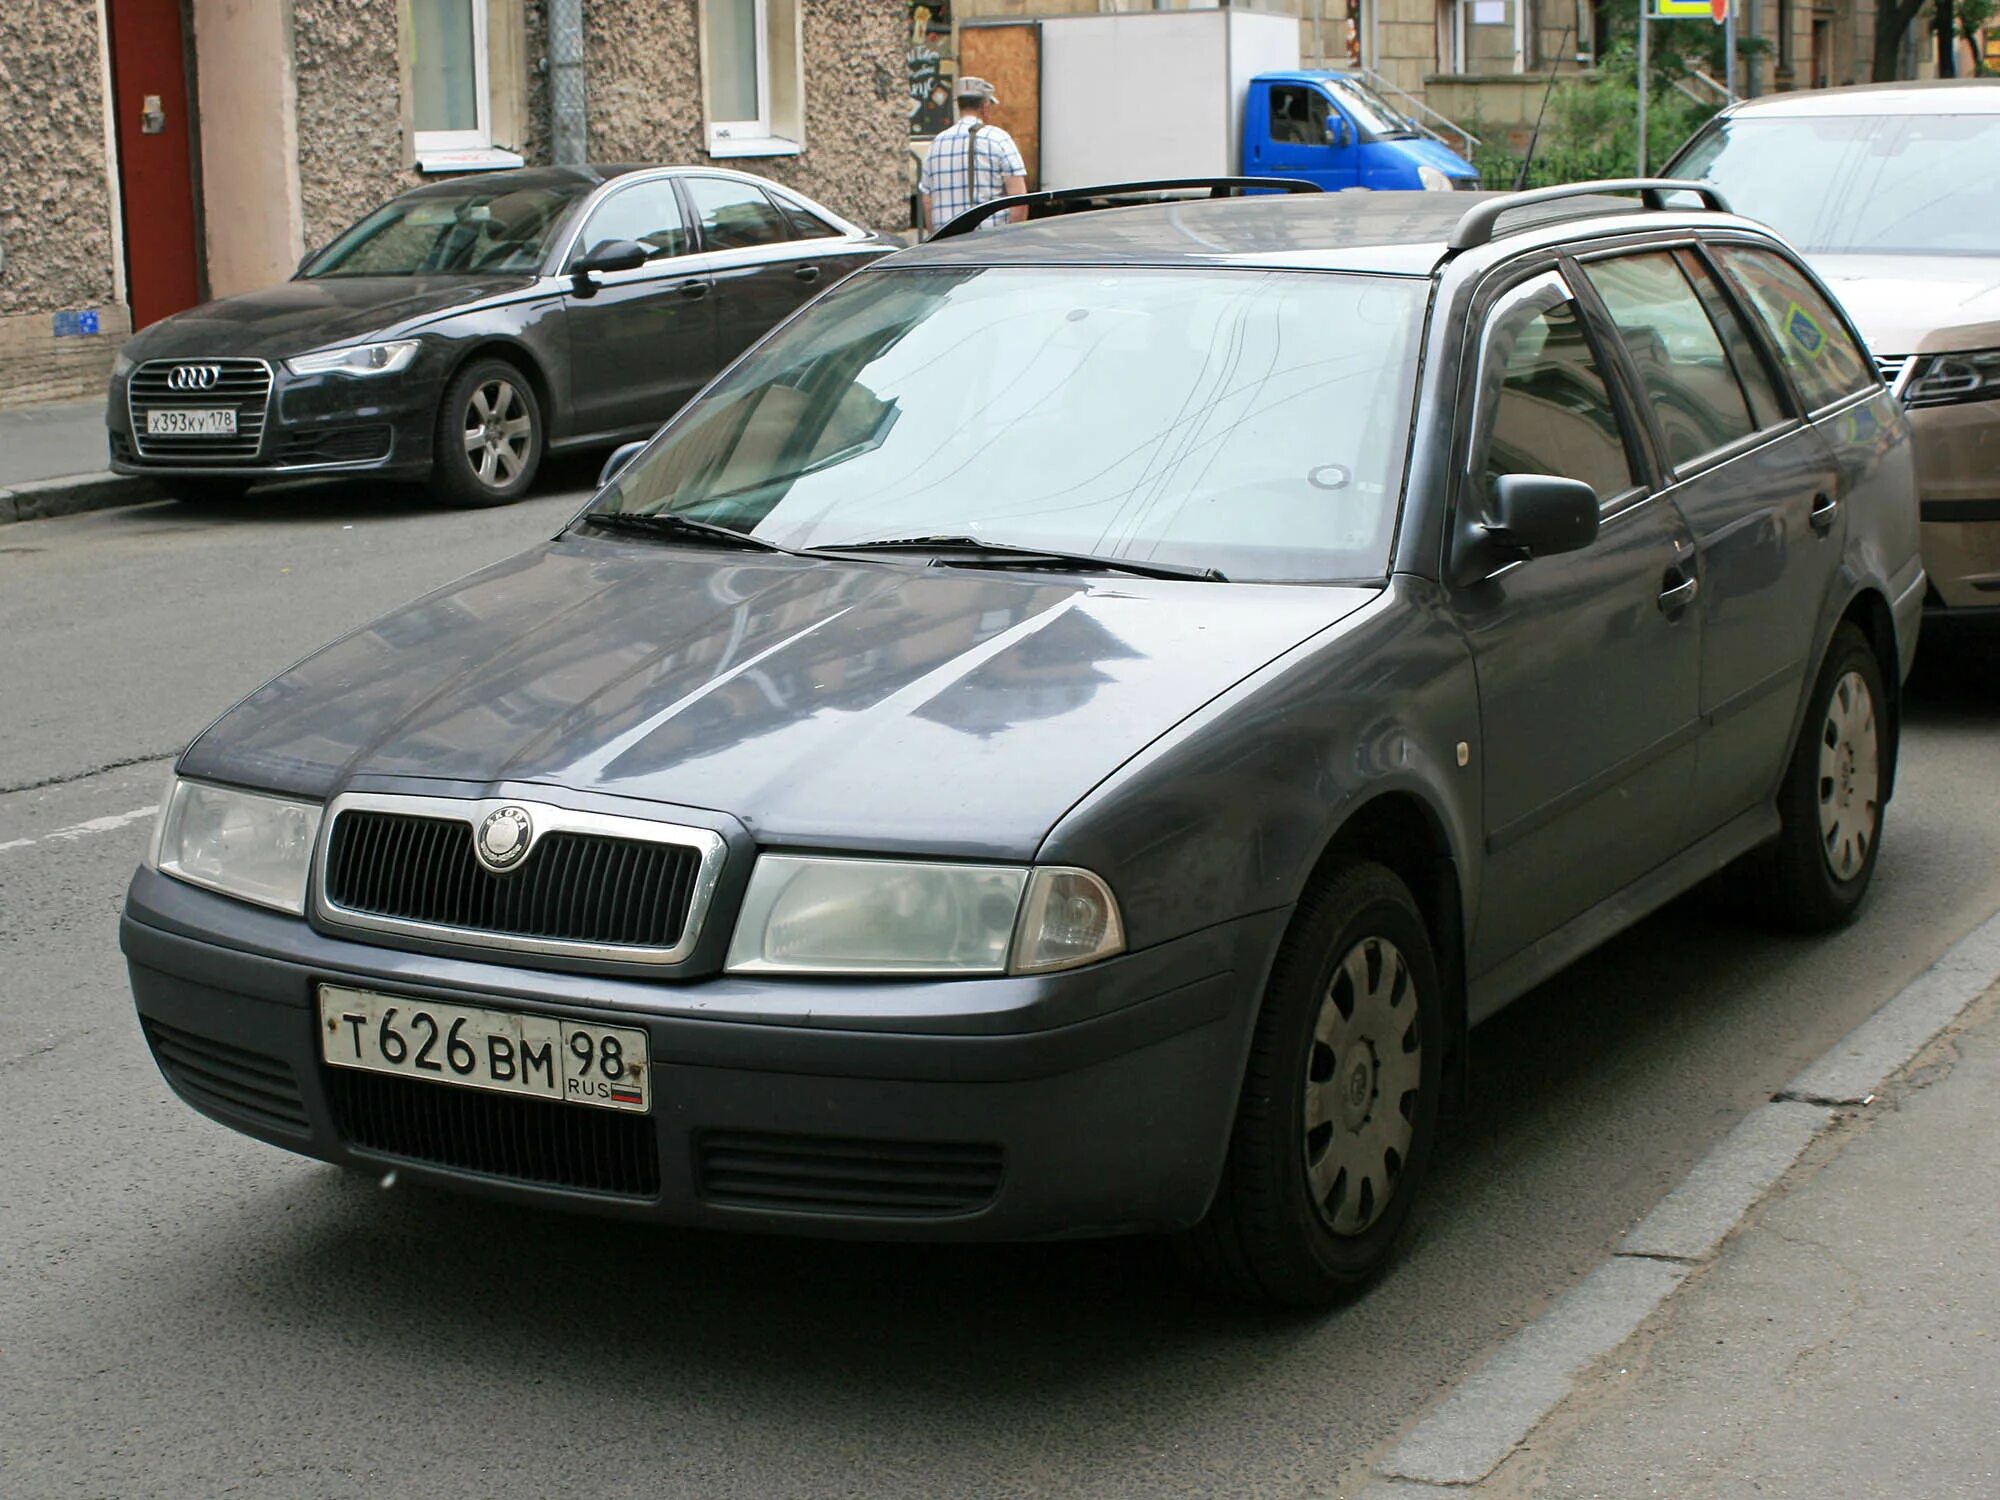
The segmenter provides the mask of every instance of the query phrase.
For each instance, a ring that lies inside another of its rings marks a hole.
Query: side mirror
[[[1453,581],[1461,586],[1475,582],[1509,562],[1568,553],[1590,546],[1598,534],[1601,502],[1591,486],[1581,481],[1551,475],[1513,474],[1499,477],[1494,486],[1494,514],[1491,520],[1462,522],[1454,551]]]
[[[1326,144],[1335,148],[1345,148],[1351,144],[1349,127],[1343,118],[1330,118],[1325,125]]]
[[[600,489],[610,484],[647,445],[647,440],[628,442],[614,450],[601,469],[597,482]]]
[[[579,294],[588,296],[593,285],[591,275],[634,269],[644,265],[650,256],[647,247],[635,241],[614,239],[603,241],[571,263],[570,274]]]

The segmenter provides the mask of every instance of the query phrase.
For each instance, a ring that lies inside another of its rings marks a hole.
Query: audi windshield
[[[1335,581],[1385,577],[1396,520],[1428,282],[1383,276],[1288,271],[1023,268],[871,271],[834,291],[747,358],[679,417],[597,500],[593,510],[680,516],[797,550],[934,538],[1217,571],[1231,581]]]
[[[1928,114],[1760,118],[1754,115],[1715,121],[1671,169],[1673,176],[1704,179],[1721,188],[1733,209],[1769,223],[1806,251],[1827,254],[1903,253],[1993,255],[2000,246],[2000,114]]]
[[[530,187],[482,187],[474,183],[452,192],[426,191],[391,200],[343,232],[300,272],[306,278],[537,272],[572,204],[589,192],[588,184]]]

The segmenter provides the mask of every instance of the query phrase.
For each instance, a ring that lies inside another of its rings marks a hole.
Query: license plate
[[[478,1007],[459,1006],[322,984],[318,989],[321,1055],[328,1065],[386,1073],[432,1082],[643,1114],[652,1109],[646,1033],[637,1029],[603,1026]]]
[[[179,435],[235,435],[237,431],[237,411],[233,408],[217,409],[157,409],[146,412],[147,434],[156,436]]]

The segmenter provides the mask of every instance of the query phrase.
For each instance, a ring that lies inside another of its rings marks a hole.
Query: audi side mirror
[[[646,439],[621,445],[611,453],[600,472],[597,483],[600,490],[610,484],[648,444]]]
[[[571,264],[571,276],[579,295],[588,296],[595,290],[592,275],[635,269],[646,264],[649,254],[645,246],[633,240],[614,239],[601,242]]]
[[[1553,475],[1515,474],[1500,476],[1492,486],[1492,514],[1485,519],[1461,517],[1452,549],[1451,583],[1461,587],[1476,583],[1510,563],[1573,552],[1590,546],[1598,534],[1601,501],[1592,487],[1581,481]]]

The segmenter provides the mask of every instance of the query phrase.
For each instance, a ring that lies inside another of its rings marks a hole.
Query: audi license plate
[[[237,411],[233,408],[214,409],[155,409],[146,412],[146,429],[149,436],[219,435],[234,436],[237,432]]]
[[[459,1006],[322,984],[318,989],[321,1055],[326,1063],[433,1082],[644,1114],[651,1108],[646,1032],[637,1029],[603,1026],[478,1007]]]

